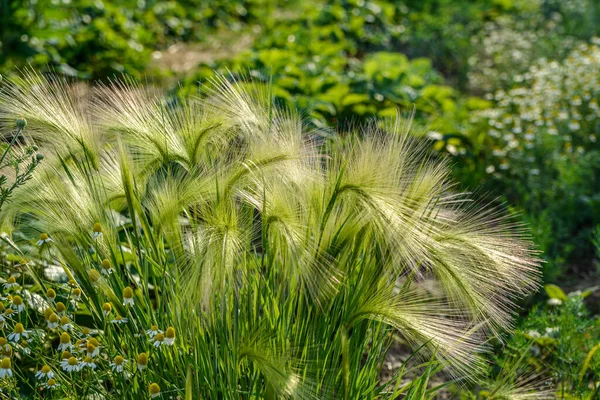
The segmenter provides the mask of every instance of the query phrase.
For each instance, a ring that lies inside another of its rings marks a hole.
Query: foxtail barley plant
[[[39,146],[47,157],[28,184],[19,188],[2,210],[5,275],[1,316],[3,346],[0,382],[3,392],[37,398],[120,398],[251,399],[256,398],[357,399],[435,396],[428,377],[443,370],[446,376],[475,382],[487,367],[482,357],[488,340],[510,328],[516,300],[532,292],[538,284],[538,261],[521,226],[495,209],[483,206],[453,189],[446,162],[431,159],[400,118],[384,127],[374,124],[343,140],[310,129],[295,112],[274,108],[267,87],[241,86],[220,78],[198,96],[171,103],[147,89],[125,81],[91,87],[26,71],[22,77],[3,84],[0,94],[0,119],[5,130],[13,128],[16,117],[27,119],[27,142]],[[387,350],[396,341],[413,350],[413,356],[384,383],[380,378]]]

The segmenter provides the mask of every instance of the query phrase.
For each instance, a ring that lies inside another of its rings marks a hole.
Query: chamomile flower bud
[[[112,308],[111,304],[107,302],[108,303],[104,303],[102,307],[104,315],[107,316],[111,313],[112,309]]]
[[[111,369],[115,372],[123,372],[124,368],[128,361],[121,356],[119,355],[118,354],[110,364]]]
[[[159,329],[157,325],[153,325],[150,329],[146,331],[146,335],[147,335],[152,339],[159,333],[163,333],[163,331]]]
[[[38,380],[44,380],[51,379],[55,376],[51,369],[48,365],[44,365],[41,369],[37,371],[35,375]]]
[[[60,342],[58,348],[58,350],[62,351],[70,349],[72,345],[70,336],[67,332],[63,332],[60,336]]]
[[[13,374],[11,366],[11,362],[10,358],[4,358],[0,363],[0,379],[9,378],[10,378],[14,375]]]
[[[116,324],[124,324],[128,322],[128,319],[123,317],[119,315],[116,315],[118,316],[114,319],[110,321],[111,323]]]
[[[66,350],[61,353],[61,360],[66,360],[72,357],[72,355],[68,350],[67,352]]]
[[[81,363],[82,367],[85,368],[90,368],[93,370],[95,369],[97,365],[94,362],[92,358],[93,357],[88,356],[87,355]]]
[[[10,276],[5,284],[3,285],[5,289],[9,289],[14,287],[18,287],[20,285],[16,282],[16,278],[14,276]]]
[[[56,311],[58,315],[62,316],[66,312],[66,308],[65,304],[61,302],[57,302],[56,305]]]
[[[174,344],[176,335],[175,329],[173,327],[169,327],[166,331],[165,335],[164,344],[171,346]]]
[[[47,291],[46,296],[48,300],[48,301],[52,302],[54,301],[56,297],[56,293],[54,289],[50,288]]]
[[[74,288],[72,291],[72,297],[75,302],[79,302],[81,299],[82,290],[78,288]]]
[[[20,296],[16,295],[15,294],[12,298],[12,306],[16,311],[17,313],[21,312],[25,310],[25,306],[23,300]]]
[[[90,342],[88,342],[86,346],[87,356],[92,357],[96,357],[99,353],[100,348]]]
[[[39,246],[41,246],[52,241],[52,239],[46,233],[42,233],[40,236],[40,238],[37,242],[36,244]]]
[[[149,385],[149,390],[151,397],[151,398],[155,398],[160,395],[160,388],[158,384],[154,383],[153,383]]]
[[[105,258],[102,262],[101,266],[102,268],[102,274],[105,275],[109,275],[113,273],[114,271],[109,260]]]
[[[61,361],[61,367],[64,371],[69,372],[76,372],[81,370],[83,366],[79,361],[78,359],[72,356],[71,357],[65,360]]]
[[[140,353],[137,358],[137,361],[136,361],[138,369],[139,371],[146,369],[148,364],[148,357],[146,353]]]
[[[67,316],[62,316],[60,320],[60,324],[61,328],[62,329],[66,331],[71,330],[73,327],[70,321]]]
[[[27,338],[28,338],[30,332],[26,330],[25,329],[22,323],[17,323],[15,325],[12,333],[8,335],[8,339],[11,341],[15,342],[19,342],[20,341],[22,337]]]
[[[153,346],[155,347],[159,347],[164,343],[165,337],[163,333],[158,333],[151,341]]]
[[[56,329],[58,327],[60,320],[60,318],[54,313],[52,313],[48,319],[47,321],[48,323],[48,328],[52,329]]]
[[[102,227],[100,223],[95,223],[93,227],[93,228],[92,236],[94,240],[102,235]]]
[[[123,304],[124,306],[127,305],[133,306],[134,304],[133,293],[133,289],[130,287],[128,286],[123,289]]]
[[[55,312],[49,307],[44,310],[44,319],[46,320],[50,319],[48,318]]]
[[[60,386],[56,381],[55,379],[51,378],[44,384],[43,383],[43,387],[50,390],[58,388]]]

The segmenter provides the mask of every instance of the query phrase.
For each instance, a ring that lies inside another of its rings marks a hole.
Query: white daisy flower
[[[41,246],[52,241],[52,240],[46,233],[42,233],[40,236],[40,238],[37,242],[36,244],[39,246]]]
[[[46,380],[51,379],[55,376],[51,369],[48,365],[44,365],[41,369],[36,372],[35,377],[39,380]]]
[[[49,330],[50,329],[55,329],[58,327],[60,320],[58,316],[53,312],[49,317],[47,322]]]
[[[147,335],[152,339],[159,333],[163,333],[163,331],[159,329],[157,325],[153,325],[150,329],[146,331],[146,335]]]
[[[147,368],[148,362],[148,357],[146,353],[140,353],[137,358],[137,361],[136,361],[138,369],[139,370],[141,371]]]
[[[76,358],[72,356],[71,358],[65,359],[61,361],[61,367],[64,371],[69,372],[76,372],[81,370],[83,366],[82,365]]]
[[[30,331],[24,329],[24,328],[23,324],[19,323],[17,323],[14,328],[12,334],[11,332],[8,336],[9,341],[18,342],[23,338],[28,338],[29,336]]]
[[[43,384],[42,385],[44,388],[49,389],[55,389],[59,387],[60,386],[56,381],[56,380],[52,378]]]
[[[151,398],[155,398],[160,395],[160,388],[158,384],[154,383],[152,383],[149,387],[149,391],[151,395]]]
[[[68,317],[64,316],[62,318],[61,316],[60,325],[62,330],[68,331],[72,329],[73,327],[73,326],[69,320]]]
[[[93,239],[97,239],[98,237],[102,236],[102,227],[100,223],[95,223],[93,227],[92,237]]]
[[[117,316],[116,318],[110,321],[111,323],[116,324],[124,324],[128,322],[128,319],[121,316]]]
[[[109,260],[107,259],[105,259],[102,261],[101,268],[102,266],[101,273],[104,275],[109,275],[113,273],[114,271]]]
[[[164,344],[171,346],[174,344],[176,335],[175,330],[173,327],[169,327],[166,332],[164,342]]]
[[[70,336],[67,332],[63,332],[60,337],[60,342],[58,348],[59,351],[66,351],[71,349],[72,345]]]
[[[25,306],[22,298],[18,295],[14,295],[12,298],[12,301],[11,308],[15,309],[17,313],[19,313],[25,310]]]
[[[123,372],[124,368],[127,364],[127,360],[122,357],[123,356],[117,355],[114,359],[114,361],[110,363],[110,366],[113,371],[113,372],[117,372],[119,373]]]
[[[123,305],[125,306],[127,305],[132,306],[134,305],[133,292],[132,288],[128,286],[129,287],[125,287],[123,291]]]
[[[9,289],[14,287],[18,287],[20,285],[16,282],[16,278],[14,276],[10,276],[8,280],[3,285],[3,286],[5,289]]]
[[[92,357],[88,356],[87,355],[81,363],[83,369],[84,368],[91,368],[93,371],[97,366],[93,361]]]
[[[0,363],[0,379],[9,378],[10,378],[14,375],[13,374],[11,366],[11,362],[10,358],[4,358]]]
[[[159,333],[152,339],[151,340],[152,345],[155,347],[160,347],[164,342],[165,338],[164,334],[160,333]]]

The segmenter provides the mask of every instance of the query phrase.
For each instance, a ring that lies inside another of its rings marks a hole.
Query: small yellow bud
[[[47,291],[46,295],[48,299],[52,300],[56,298],[56,293],[54,289],[50,288]]]
[[[133,298],[133,291],[131,287],[128,286],[123,289],[123,296],[125,299],[129,299]]]
[[[63,332],[60,337],[60,343],[63,344],[68,344],[71,342],[70,337],[70,336],[67,332]]]
[[[151,383],[149,387],[149,391],[152,397],[156,397],[160,392],[160,388],[158,384],[154,383]]]
[[[60,302],[57,302],[56,307],[56,311],[60,313],[66,311],[66,307],[64,303]]]
[[[96,233],[101,233],[102,231],[102,227],[100,223],[95,223],[93,226],[93,232]]]

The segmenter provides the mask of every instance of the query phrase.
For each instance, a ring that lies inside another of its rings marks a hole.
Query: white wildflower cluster
[[[508,91],[500,90],[493,94],[488,95],[488,100],[494,101],[495,107],[477,113],[473,122],[484,124],[488,140],[493,147],[494,165],[488,166],[488,173],[509,169],[514,162],[530,164],[529,173],[535,174],[540,172],[534,167],[536,161],[534,155],[543,145],[558,155],[575,155],[582,154],[591,149],[599,148],[600,122],[600,39],[594,39],[591,44],[582,44],[572,51],[562,63],[543,59],[534,64],[523,76],[522,84]],[[544,150],[545,158],[550,155]]]

